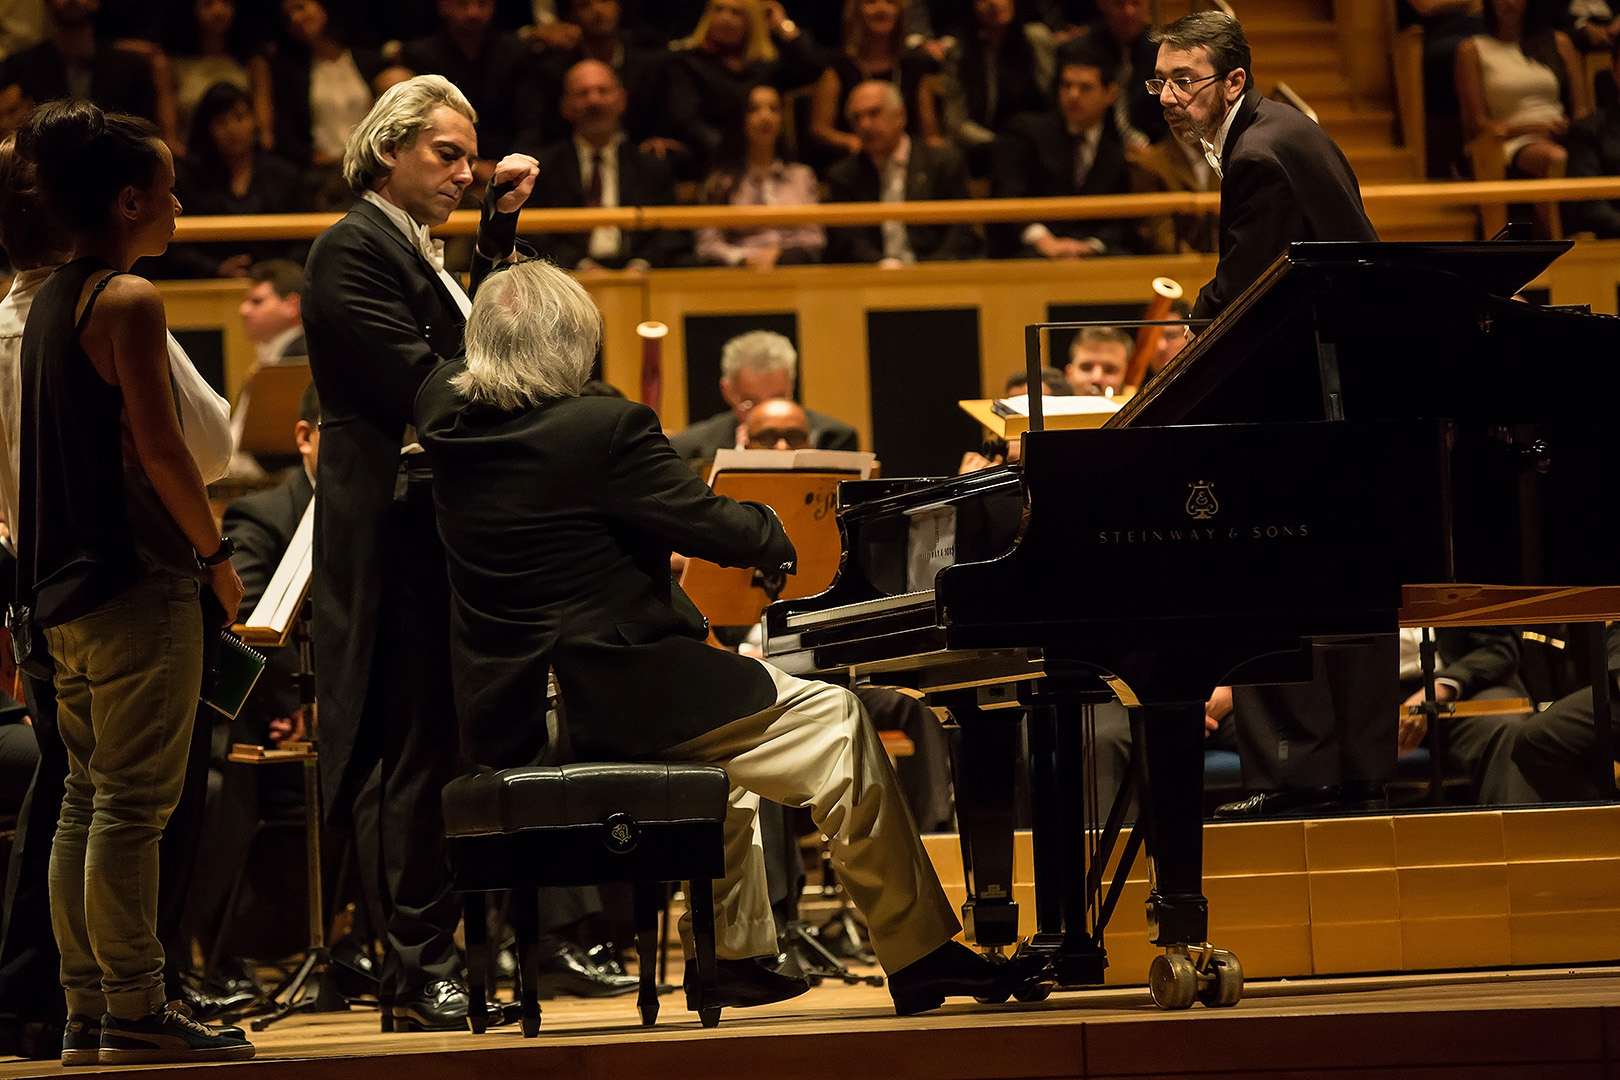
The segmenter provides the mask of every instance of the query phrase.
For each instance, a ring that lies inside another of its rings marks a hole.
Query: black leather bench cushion
[[[583,763],[552,767],[534,766],[473,774],[457,778],[443,789],[443,810],[447,837],[485,836],[533,829],[591,825],[606,822],[610,816],[624,813],[643,825],[724,821],[730,784],[723,768],[705,763]]]

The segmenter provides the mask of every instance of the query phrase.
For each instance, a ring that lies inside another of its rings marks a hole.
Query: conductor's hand
[[[206,569],[209,584],[225,613],[224,625],[229,626],[235,622],[239,608],[245,592],[243,584],[229,559]]]
[[[515,185],[512,190],[503,195],[495,206],[499,213],[511,213],[520,210],[531,194],[538,176],[539,168],[537,160],[531,156],[513,153],[506,156],[497,163],[491,182],[496,186],[509,182]]]

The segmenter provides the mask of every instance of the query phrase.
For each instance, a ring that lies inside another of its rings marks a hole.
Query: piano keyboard
[[[856,603],[829,608],[789,614],[784,622],[789,630],[800,630],[833,624],[933,604],[935,597],[934,589],[893,595]]]

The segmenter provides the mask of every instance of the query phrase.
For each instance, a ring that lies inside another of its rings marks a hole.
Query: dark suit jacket
[[[618,148],[618,204],[624,207],[670,205],[676,202],[673,181],[665,162],[640,152],[626,139]],[[584,207],[587,201],[577,152],[572,137],[544,149],[538,156],[541,171],[528,205],[539,207]],[[622,268],[630,259],[641,258],[654,267],[670,267],[691,249],[692,234],[671,230],[622,231],[620,251],[613,257],[597,260],[607,267]],[[543,257],[566,269],[573,270],[589,255],[589,232],[531,235],[526,238]]]
[[[1607,106],[1572,124],[1567,137],[1568,157],[1566,175],[1570,177],[1620,176],[1620,106]],[[1620,198],[1566,203],[1562,205],[1564,223],[1569,232],[1590,231],[1602,238],[1620,237]]]
[[[122,111],[155,120],[155,91],[151,68],[145,58],[134,52],[109,46],[98,46],[91,61],[90,99],[105,111]],[[11,55],[0,66],[0,85],[17,82],[25,95],[40,103],[68,96],[69,90],[65,64],[54,42],[47,40]]]
[[[1519,675],[1521,652],[1517,637],[1509,627],[1476,626],[1472,627],[1441,627],[1434,633],[1437,649],[1436,678],[1450,680],[1459,686],[1458,700],[1468,700],[1487,688],[1505,687],[1520,695],[1529,696]],[[1421,687],[1421,678],[1403,681],[1402,690],[1406,695]]]
[[[1074,184],[1074,165],[1078,139],[1070,134],[1060,112],[1021,114],[1011,118],[995,144],[992,160],[992,195],[1005,198],[1074,196],[1127,193],[1131,188],[1131,177],[1123,146],[1111,117],[1105,119],[1095,156],[1082,184]],[[1136,250],[1134,219],[1093,220],[1070,219],[1043,222],[1056,237],[1095,238],[1106,244],[1106,254],[1126,254]],[[988,229],[992,256],[1037,255],[1036,250],[1023,244],[1021,234],[1030,222],[996,224]]]
[[[239,498],[231,503],[223,516],[223,533],[232,539],[237,550],[232,559],[245,588],[241,608],[244,617],[252,613],[291,542],[294,533],[315,491],[301,463],[280,486]],[[290,715],[299,707],[299,690],[291,678],[298,671],[299,659],[296,645],[267,651],[266,669],[243,708],[248,722],[232,730],[253,729],[253,741],[263,742],[269,720]]]
[[[913,139],[907,164],[906,197],[908,201],[968,198],[968,170],[963,154],[952,146],[934,147]],[[971,225],[912,225],[907,226],[910,245],[918,261],[973,259],[983,254],[983,243]],[[827,174],[831,202],[861,202],[881,200],[880,174],[871,159],[864,153],[848,157],[830,167]],[[883,238],[880,226],[829,227],[827,257],[830,262],[876,263],[883,258]]]
[[[715,494],[672,451],[652,410],[634,402],[606,397],[566,398],[514,412],[467,403],[447,383],[463,366],[454,362],[433,372],[417,397],[418,432],[434,461],[434,489],[452,589],[452,664],[465,756],[492,768],[527,763],[544,750],[547,669],[554,668],[562,691],[571,743],[581,758],[623,759],[655,753],[764,708],[776,699],[763,665],[705,644],[706,622],[668,573],[671,550],[730,566],[780,567],[796,558],[776,514],[760,504],[741,504]]]
[[[696,422],[671,438],[671,444],[684,460],[712,460],[718,450],[735,448],[737,438],[737,423],[733,412],[727,411]],[[811,442],[816,449],[833,450],[859,450],[859,437],[855,429],[835,418],[806,409]]]
[[[463,316],[436,273],[379,208],[360,199],[349,213],[315,239],[308,264],[302,311],[312,373],[322,404],[313,579],[315,660],[320,692],[323,792],[328,809],[349,805],[360,777],[350,775],[351,756],[366,713],[378,610],[386,583],[387,521],[394,503],[404,438],[418,388],[434,366],[461,352]]]
[[[1251,89],[1237,105],[1239,112],[1228,134],[1222,157],[1223,172],[1220,223],[1220,258],[1215,279],[1201,290],[1193,309],[1194,319],[1214,318],[1263,273],[1293,241],[1376,241],[1377,235],[1363,209],[1357,181],[1343,153],[1318,125],[1290,106],[1267,100]]]
[[[624,41],[622,57],[614,69],[626,94],[626,108],[620,123],[632,143],[637,144],[652,136],[678,137],[666,114],[670,55],[667,48],[650,49]],[[541,147],[568,135],[568,126],[556,112],[556,103],[560,101],[562,84],[568,70],[586,57],[578,48],[570,50],[549,49],[539,58],[546,106],[537,140],[529,144],[525,152],[534,153]]]

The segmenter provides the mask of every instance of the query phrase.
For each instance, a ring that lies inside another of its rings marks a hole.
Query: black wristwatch
[[[216,566],[230,559],[234,553],[235,545],[231,537],[226,536],[221,538],[220,546],[215,553],[207,557],[199,556],[198,560],[201,566],[206,567]]]

